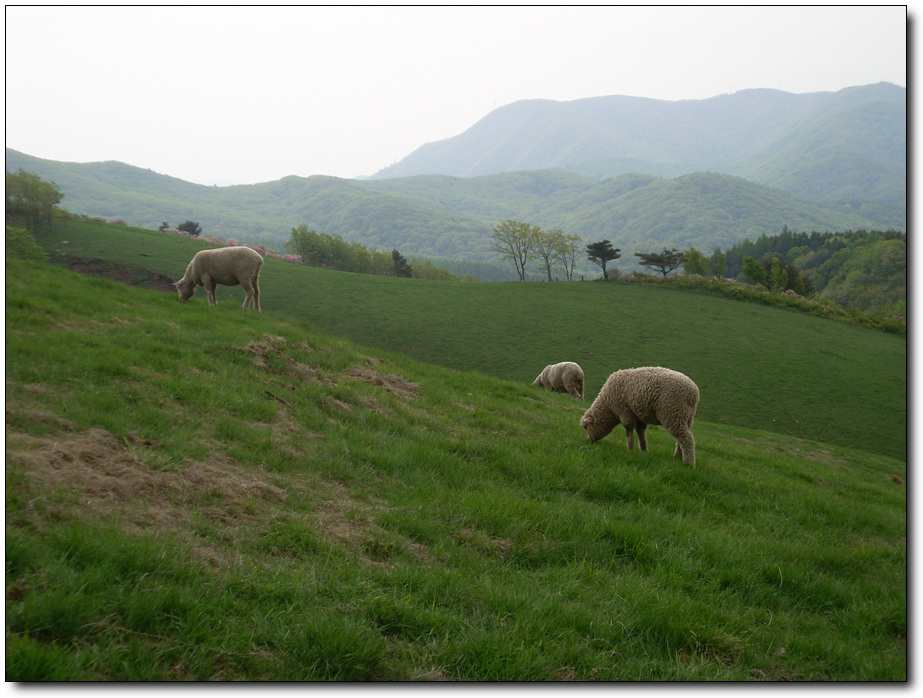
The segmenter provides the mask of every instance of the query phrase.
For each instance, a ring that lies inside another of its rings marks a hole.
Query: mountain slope
[[[518,170],[578,167],[581,163],[610,158],[627,158],[656,163],[694,163],[733,162],[755,142],[769,143],[772,134],[780,132],[817,102],[817,96],[802,98],[784,93],[774,100],[767,99],[768,91],[755,90],[706,100],[670,102],[645,98],[618,96],[598,97],[565,102],[546,100],[524,100],[496,109],[460,135],[438,142],[426,144],[403,160],[375,173],[374,178],[408,176],[416,174],[445,174],[468,177]]]
[[[623,249],[626,264],[634,261],[630,252],[649,251],[649,247],[694,245],[706,251],[764,233],[777,234],[785,224],[794,230],[837,230],[903,227],[901,219],[894,220],[887,209],[869,211],[809,202],[783,192],[724,175],[697,174],[672,180],[640,175],[624,175],[604,182],[557,170],[509,173],[472,178],[425,176],[359,182],[330,177],[287,177],[276,182],[228,187],[206,187],[115,162],[80,164],[42,160],[7,149],[7,170],[24,169],[56,183],[65,195],[62,206],[73,213],[124,219],[132,225],[154,229],[164,220],[175,226],[188,219],[201,223],[204,232],[281,250],[292,229],[302,224],[375,249],[399,249],[404,255],[476,261],[497,261],[490,249],[492,229],[500,220],[511,218],[546,227],[559,227],[590,242],[605,237]]]
[[[746,168],[744,172],[749,179],[792,192],[807,199],[834,201],[868,200],[890,202],[906,206],[906,104],[895,101],[879,101],[849,107],[805,124],[790,134],[785,143],[763,152],[761,157],[753,158],[759,163]]]
[[[599,97],[565,102],[523,100],[495,110],[459,136],[422,146],[403,160],[379,171],[373,178],[402,177],[420,174],[443,174],[468,177],[518,170],[563,169],[600,178],[633,172],[672,176],[705,170],[738,175],[812,199],[832,200],[856,197],[903,203],[906,186],[906,89],[883,83],[828,93],[792,94],[774,90],[748,90],[703,100],[668,101],[622,96]]]
[[[876,220],[843,207],[811,202],[782,191],[749,182],[740,178],[713,173],[697,173],[670,179],[629,173],[599,183],[567,173],[545,170],[509,173],[470,178],[450,178],[434,175],[362,182],[365,187],[398,195],[409,193],[417,200],[434,202],[461,215],[497,221],[508,217],[548,228],[560,228],[589,242],[606,238],[623,249],[624,265],[631,262],[632,253],[665,246],[683,249],[694,246],[709,253],[716,245],[725,248],[747,238],[754,239],[763,233],[776,234],[786,225],[793,230],[845,230],[893,226],[894,221]]]

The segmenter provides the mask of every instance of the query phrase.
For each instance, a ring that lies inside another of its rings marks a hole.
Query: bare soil
[[[148,288],[159,291],[175,292],[173,279],[165,275],[151,272],[126,265],[121,265],[97,258],[88,259],[86,258],[72,257],[67,259],[66,264],[67,268],[82,274],[110,279],[133,286]]]

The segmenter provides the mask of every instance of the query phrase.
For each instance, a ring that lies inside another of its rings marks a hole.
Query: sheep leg
[[[206,290],[206,292],[209,306],[217,306],[216,295],[215,296],[216,291],[217,283],[209,278],[203,279],[203,284]]]
[[[641,451],[648,451],[648,445],[646,437],[646,432],[647,424],[643,423],[639,423],[637,426],[637,430],[639,445]]]
[[[241,308],[245,309],[245,310],[252,306],[254,295],[254,290],[251,284],[245,283],[241,284],[245,292],[245,298]]]
[[[676,446],[674,452],[674,458],[682,458],[684,463],[691,466],[695,466],[695,447],[693,434],[688,428],[684,427],[680,432],[673,435],[676,440]]]
[[[620,418],[621,423],[625,426],[627,438],[627,444],[628,450],[633,450],[635,444],[634,433],[637,428],[642,451],[646,449],[646,441],[644,437],[643,430],[646,426],[633,417]]]
[[[260,311],[259,300],[259,291],[258,280],[254,279],[253,281],[247,282],[242,282],[241,286],[245,289],[246,296],[242,306],[244,310],[250,308]]]

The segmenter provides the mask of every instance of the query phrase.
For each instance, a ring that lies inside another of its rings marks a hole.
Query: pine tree
[[[601,267],[603,274],[604,280],[608,279],[607,263],[615,260],[621,257],[621,253],[620,248],[613,248],[610,241],[606,239],[599,242],[591,243],[586,245],[586,249],[589,261]]]

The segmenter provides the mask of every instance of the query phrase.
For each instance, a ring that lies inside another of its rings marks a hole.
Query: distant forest
[[[777,258],[789,262],[807,278],[816,294],[840,305],[887,316],[906,316],[907,286],[907,254],[906,233],[893,230],[882,231],[818,232],[794,232],[785,227],[780,234],[772,236],[762,235],[754,241],[746,240],[733,246],[724,253],[725,277],[741,278],[747,256],[760,262]]]

